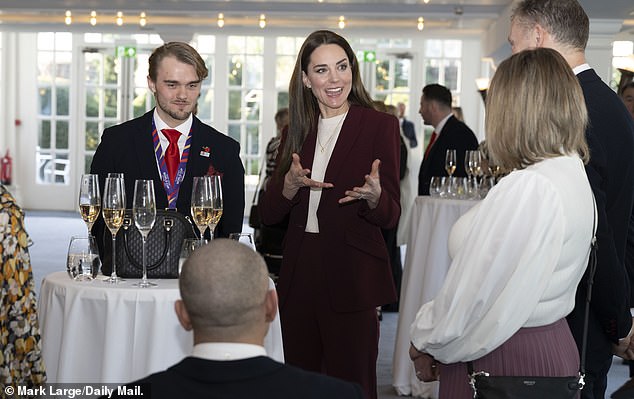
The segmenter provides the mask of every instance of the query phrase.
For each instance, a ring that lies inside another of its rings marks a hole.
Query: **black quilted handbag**
[[[146,241],[147,278],[161,279],[178,278],[178,268],[180,252],[184,239],[189,238],[196,238],[194,227],[188,218],[174,210],[157,210],[155,223]],[[134,224],[132,210],[126,209],[123,225],[119,230],[116,237],[116,271],[118,276],[125,278],[142,278],[142,236]],[[112,239],[110,234],[104,234],[104,254],[102,262],[102,273],[108,277],[112,271]]]

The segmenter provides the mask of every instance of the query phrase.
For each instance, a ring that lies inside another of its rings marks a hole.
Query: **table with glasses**
[[[129,382],[168,368],[190,354],[193,344],[193,334],[181,328],[174,310],[174,302],[180,298],[177,279],[154,280],[156,287],[142,289],[132,286],[140,280],[130,279],[118,284],[109,284],[102,281],[103,275],[92,281],[74,282],[66,272],[54,272],[43,279],[38,305],[42,340],[42,350],[49,382],[100,383],[120,383]],[[264,345],[269,356],[283,363],[284,358],[279,316],[270,325]]]
[[[458,218],[478,202],[474,200],[460,200],[420,196],[415,199],[409,226],[410,232],[405,261],[401,292],[399,314],[393,363],[393,385],[399,395],[438,398],[438,382],[424,383],[418,380],[408,353],[410,345],[409,330],[421,305],[433,299],[442,286],[450,264],[448,249],[448,236],[453,225]]]

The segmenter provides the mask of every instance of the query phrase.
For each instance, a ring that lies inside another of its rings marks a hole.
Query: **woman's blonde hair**
[[[495,163],[507,170],[521,169],[545,159],[567,154],[578,154],[586,163],[590,157],[585,135],[588,117],[583,94],[577,79],[565,59],[555,50],[543,48],[521,51],[500,64],[492,80],[486,99],[486,136],[490,154]]]

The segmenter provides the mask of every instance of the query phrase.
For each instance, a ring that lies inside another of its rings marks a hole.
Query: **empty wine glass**
[[[79,194],[79,206],[80,214],[87,226],[88,230],[88,236],[92,235],[91,231],[92,227],[100,212],[101,206],[101,201],[98,177],[98,174],[84,174],[81,178]]]
[[[211,219],[209,223],[210,233],[210,239],[213,239],[215,227],[219,222],[223,213],[223,199],[221,177],[217,175],[207,176],[206,177],[209,181],[211,189],[212,207],[212,215]]]
[[[231,233],[229,236],[230,239],[237,241],[249,247],[253,250],[255,251],[256,249],[252,234],[250,233]]]
[[[213,214],[213,205],[212,198],[211,179],[207,178],[207,176],[202,176],[200,177],[194,177],[193,182],[191,200],[191,213],[193,220],[197,227],[200,233],[200,245],[203,245],[204,236],[204,232],[211,221]]]
[[[431,197],[437,198],[442,196],[441,195],[443,182],[444,177],[435,176],[431,178],[430,185],[430,190],[429,192]]]
[[[124,217],[126,199],[124,181],[122,177],[108,177],[106,179],[104,191],[102,211],[103,219],[111,234],[112,240],[112,271],[110,276],[103,281],[116,284],[117,283],[123,281],[116,273],[116,235],[123,223]]]
[[[135,185],[133,204],[133,216],[134,222],[142,237],[142,280],[134,285],[143,288],[152,287],[158,284],[147,281],[146,241],[149,234],[154,225],[156,217],[156,206],[153,182],[152,180],[136,180]]]
[[[99,267],[97,250],[94,238],[90,236],[86,237],[79,237],[73,236],[70,241],[67,254],[67,272],[71,278],[77,281],[92,281],[98,272]]]

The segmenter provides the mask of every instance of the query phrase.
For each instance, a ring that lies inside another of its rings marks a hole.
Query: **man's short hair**
[[[558,43],[583,51],[586,47],[589,35],[589,18],[577,0],[523,0],[517,5],[512,14],[511,20],[530,28],[537,24],[541,25]]]
[[[437,102],[443,105],[447,108],[452,108],[452,95],[450,90],[444,86],[437,84],[428,84],[423,89],[423,95],[426,100],[432,100]]]
[[[180,62],[193,66],[200,81],[204,80],[208,75],[208,69],[206,66],[205,62],[197,51],[187,43],[179,42],[169,42],[155,49],[150,56],[148,61],[149,65],[148,75],[152,81],[156,82],[159,66],[162,60],[166,57],[174,57]]]

